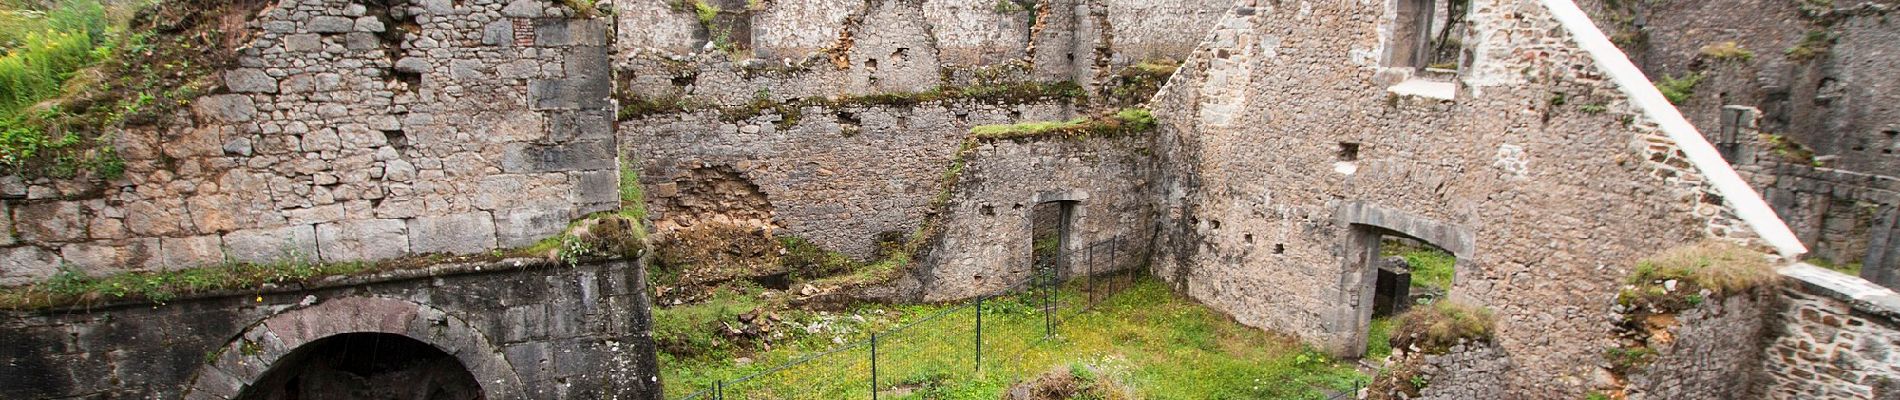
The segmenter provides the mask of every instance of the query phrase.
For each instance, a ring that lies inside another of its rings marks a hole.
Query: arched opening
[[[312,341],[281,357],[255,382],[243,390],[235,399],[248,400],[373,399],[378,400],[460,400],[485,399],[485,395],[473,374],[455,357],[429,344],[402,335],[385,333],[344,333]]]

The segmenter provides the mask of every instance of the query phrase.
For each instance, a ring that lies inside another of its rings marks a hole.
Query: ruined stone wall
[[[735,122],[723,122],[715,112],[660,116],[623,123],[620,132],[628,158],[639,165],[653,220],[662,229],[709,217],[678,206],[676,199],[697,195],[679,190],[695,171],[730,168],[761,194],[770,210],[767,222],[782,229],[781,233],[802,237],[825,248],[843,252],[861,260],[871,258],[879,233],[894,232],[907,236],[923,223],[931,200],[939,191],[942,178],[971,126],[1022,121],[1066,120],[1073,114],[1064,104],[1008,105],[943,102],[907,107],[871,106],[838,108],[808,107],[795,125],[780,127],[776,115]]]
[[[701,24],[691,10],[660,1],[619,1],[616,65],[621,103],[639,106],[641,113],[627,113],[617,130],[629,159],[642,164],[642,179],[660,224],[685,216],[671,199],[692,196],[679,185],[694,171],[730,167],[759,190],[769,205],[772,225],[860,259],[871,257],[878,234],[913,232],[921,223],[944,171],[972,125],[1068,120],[1086,113],[1111,112],[1084,98],[1100,94],[1095,85],[1118,67],[1150,59],[1185,57],[1222,1],[1176,3],[1059,1],[1029,2],[959,1],[849,1],[763,2],[752,8],[715,1],[721,10],[709,24]],[[1074,82],[1085,88],[1079,96],[1022,96],[1023,85],[1059,85]],[[972,87],[992,95],[943,95]],[[749,45],[721,49],[724,43]]]
[[[1627,378],[1627,399],[1726,399],[1747,397],[1759,384],[1765,344],[1769,338],[1777,299],[1772,290],[1758,290],[1750,293],[1713,299],[1692,309],[1673,315],[1654,317],[1667,320],[1676,324],[1665,331],[1650,336],[1648,342],[1656,352],[1654,360]]]
[[[1371,276],[1349,243],[1356,223],[1383,223],[1387,229],[1430,227],[1471,232],[1468,243],[1433,243],[1444,248],[1461,247],[1450,297],[1494,310],[1498,318],[1498,345],[1514,367],[1505,372],[1509,393],[1529,397],[1577,397],[1593,386],[1609,324],[1606,306],[1634,261],[1655,251],[1706,237],[1747,238],[1750,234],[1670,139],[1640,115],[1538,1],[1474,1],[1470,18],[1475,30],[1461,76],[1444,95],[1394,86],[1409,73],[1381,68],[1385,33],[1391,29],[1387,2],[1304,4],[1247,2],[1228,15],[1159,96],[1155,108],[1164,124],[1156,145],[1162,179],[1158,196],[1163,221],[1155,270],[1191,296],[1250,325],[1293,334],[1341,354],[1359,353]],[[1347,205],[1354,210],[1378,209],[1389,221],[1348,220]]]
[[[1781,300],[1774,311],[1778,318],[1771,321],[1771,329],[1778,333],[1765,351],[1760,393],[1770,399],[1836,398],[1841,399],[1900,399],[1900,345],[1900,295],[1860,280],[1805,265],[1799,265],[1783,272],[1794,280],[1780,291]]]
[[[491,264],[441,265],[426,271],[410,271],[314,283],[306,287],[278,287],[181,299],[162,305],[124,304],[78,309],[0,315],[0,387],[0,397],[12,399],[71,398],[230,398],[299,344],[314,341],[332,333],[375,332],[401,334],[454,354],[484,387],[486,398],[646,399],[659,397],[643,270],[628,262],[554,266],[534,260],[510,260]]]
[[[1799,164],[1764,162],[1743,168],[1749,173],[1753,185],[1759,188],[1776,211],[1813,251],[1811,256],[1830,260],[1838,265],[1862,263],[1861,277],[1888,287],[1900,287],[1900,244],[1897,240],[1895,207],[1900,204],[1900,181],[1893,177]]]
[[[589,212],[617,208],[606,20],[569,17],[574,11],[540,0],[382,3],[339,0],[285,0],[263,11],[242,28],[256,31],[255,40],[240,47],[236,65],[220,73],[222,87],[173,117],[173,129],[127,128],[114,144],[128,165],[125,177],[102,183],[7,180],[0,210],[12,224],[0,245],[0,286],[45,280],[64,264],[87,274],[187,268],[230,260],[260,262],[290,258],[326,262],[383,259],[425,253],[467,254],[529,244],[560,231],[571,220]]]
[[[1143,151],[1147,138],[1124,137],[1072,139],[1054,138],[1019,141],[996,141],[979,145],[968,156],[941,222],[942,233],[911,278],[917,280],[924,301],[954,300],[988,294],[1023,283],[1032,277],[1032,211],[1040,202],[1075,201],[1067,252],[1066,278],[1105,273],[1140,265],[1151,242],[1153,214],[1147,194],[1152,187],[1152,164]]]
[[[1427,384],[1415,399],[1449,400],[1460,399],[1496,399],[1507,398],[1508,385],[1503,379],[1506,370],[1510,369],[1509,358],[1497,346],[1486,344],[1455,345],[1446,355],[1411,355],[1422,359],[1418,373],[1426,379]]]
[[[1689,101],[1677,106],[1711,136],[1720,125],[1723,105],[1742,105],[1763,110],[1763,133],[1784,135],[1816,149],[1819,154],[1839,156],[1831,166],[1862,172],[1891,171],[1900,164],[1893,132],[1900,131],[1900,101],[1889,83],[1900,77],[1900,58],[1888,51],[1900,34],[1900,28],[1885,21],[1900,3],[1884,0],[1813,2],[1769,0],[1745,0],[1725,2],[1597,2],[1592,14],[1606,31],[1622,32],[1627,39],[1619,42],[1653,79],[1697,73],[1706,76]],[[1732,41],[1755,56],[1745,59],[1722,59],[1703,52],[1704,47]]]

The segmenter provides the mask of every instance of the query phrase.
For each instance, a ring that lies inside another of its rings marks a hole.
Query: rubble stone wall
[[[1778,333],[1765,349],[1759,393],[1769,399],[1889,399],[1900,398],[1900,295],[1867,282],[1810,266],[1800,265],[1785,271],[1794,281],[1780,291],[1781,300],[1774,311],[1778,317],[1771,321],[1770,329]]]
[[[953,300],[988,294],[1028,281],[1033,275],[1031,214],[1037,204],[1054,201],[1073,201],[1072,226],[1066,249],[1067,263],[1063,276],[1072,277],[1112,272],[1141,265],[1151,241],[1153,215],[1147,192],[1152,186],[1152,165],[1141,151],[1146,145],[1146,137],[1070,139],[1054,138],[1020,141],[996,141],[979,145],[969,154],[942,220],[943,231],[915,275],[925,301]]]
[[[1777,299],[1772,288],[1709,301],[1673,316],[1676,325],[1663,335],[1651,336],[1650,344],[1656,352],[1655,359],[1646,367],[1629,377],[1627,396],[1631,399],[1721,399],[1745,397],[1760,384],[1763,349],[1769,338]]]
[[[263,262],[287,259],[324,262],[374,260],[426,253],[468,254],[525,245],[559,232],[570,221],[588,213],[618,207],[606,20],[568,16],[574,11],[547,2],[482,0],[377,3],[342,0],[284,0],[258,14],[243,28],[257,31],[253,41],[240,48],[236,65],[221,73],[222,90],[196,100],[168,129],[132,128],[122,132],[116,145],[128,164],[125,177],[100,184],[63,181],[9,181],[0,208],[12,225],[0,246],[0,285],[18,285],[46,279],[64,265],[87,274],[189,268],[228,261]]]
[[[1498,345],[1514,367],[1505,372],[1506,392],[1528,397],[1575,397],[1606,383],[1594,381],[1610,323],[1606,306],[1636,260],[1662,249],[1711,237],[1745,239],[1751,235],[1667,136],[1650,125],[1539,1],[1473,1],[1469,18],[1477,30],[1449,100],[1395,85],[1413,74],[1380,67],[1392,21],[1389,2],[1307,3],[1244,2],[1227,15],[1157,98],[1156,111],[1164,123],[1155,147],[1161,176],[1156,193],[1162,221],[1155,271],[1187,294],[1250,325],[1296,335],[1340,354],[1357,354],[1364,334],[1363,299],[1370,287],[1364,263],[1352,263],[1351,226],[1339,212],[1347,204],[1369,205],[1473,232],[1470,250],[1460,255],[1450,297],[1496,311]]]

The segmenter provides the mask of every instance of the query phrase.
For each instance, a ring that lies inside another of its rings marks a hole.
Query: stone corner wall
[[[1508,398],[1509,386],[1504,373],[1512,367],[1510,359],[1498,346],[1490,344],[1467,344],[1455,346],[1447,354],[1431,355],[1408,355],[1420,358],[1417,373],[1426,378],[1427,385],[1416,399],[1497,399]]]
[[[1806,265],[1798,265],[1784,270],[1783,274],[1791,281],[1780,290],[1781,300],[1771,327],[1776,334],[1765,350],[1758,393],[1769,399],[1900,399],[1900,295],[1862,280]]]
[[[91,275],[190,268],[232,260],[263,263],[288,259],[329,262],[375,260],[431,253],[469,254],[529,244],[559,232],[568,222],[590,212],[618,207],[607,24],[601,19],[567,17],[572,12],[552,1],[522,0],[360,2],[347,0],[283,0],[248,19],[254,40],[237,46],[237,65],[221,73],[223,88],[170,117],[170,128],[133,127],[119,133],[118,151],[127,162],[126,176],[103,185],[35,180],[0,189],[0,259],[0,286],[43,281],[64,266]]]
[[[1629,399],[1719,399],[1743,396],[1755,388],[1761,368],[1763,346],[1769,339],[1769,327],[1776,301],[1774,289],[1762,289],[1709,301],[1697,307],[1674,315],[1676,326],[1668,330],[1669,338],[1663,341],[1652,335],[1650,343],[1657,352],[1656,359],[1639,372],[1627,377],[1627,394]]]

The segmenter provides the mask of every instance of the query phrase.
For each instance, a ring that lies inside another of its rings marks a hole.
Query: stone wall
[[[231,398],[299,345],[340,333],[375,332],[401,334],[451,353],[481,382],[487,398],[658,399],[657,366],[652,346],[643,270],[626,261],[570,266],[544,265],[538,260],[510,260],[491,264],[462,264],[313,283],[306,287],[278,287],[177,300],[166,305],[125,304],[0,316],[0,377],[0,397],[12,399],[69,398]]]
[[[917,280],[924,301],[944,301],[984,295],[1025,282],[1032,277],[1032,210],[1041,202],[1074,201],[1071,232],[1067,240],[1067,268],[1062,275],[1078,277],[1091,273],[1100,274],[1137,266],[1145,259],[1152,235],[1153,212],[1145,193],[1152,189],[1152,164],[1143,151],[1148,139],[1144,137],[1068,139],[1053,138],[1018,141],[992,141],[977,146],[965,157],[965,164],[940,223],[943,230],[911,278]]]
[[[1498,399],[1507,398],[1507,383],[1503,380],[1504,372],[1511,368],[1508,357],[1496,346],[1485,344],[1455,345],[1450,352],[1440,355],[1412,355],[1423,359],[1417,372],[1426,378],[1427,385],[1415,399],[1445,400],[1464,399]]]
[[[1514,367],[1505,371],[1506,392],[1528,397],[1579,397],[1593,388],[1609,320],[1606,306],[1634,261],[1655,251],[1707,237],[1746,238],[1752,236],[1681,149],[1623,97],[1629,91],[1612,83],[1541,1],[1479,1],[1471,4],[1472,40],[1458,78],[1442,83],[1380,66],[1392,20],[1387,2],[1303,4],[1246,1],[1216,25],[1215,31],[1156,99],[1163,127],[1155,147],[1161,176],[1156,194],[1162,220],[1155,271],[1191,296],[1250,325],[1296,335],[1342,355],[1361,352],[1372,271],[1349,239],[1367,221],[1347,221],[1347,204],[1405,217],[1402,225],[1375,228],[1450,227],[1471,232],[1468,249],[1460,253],[1450,296],[1497,312],[1498,345]]]
[[[340,0],[283,0],[248,20],[255,39],[239,47],[237,63],[221,73],[222,88],[172,117],[171,129],[126,128],[115,145],[127,164],[125,177],[106,182],[0,180],[0,211],[13,226],[0,243],[0,285],[18,285],[45,279],[63,265],[91,274],[188,268],[233,260],[259,263],[287,258],[327,262],[383,259],[425,253],[467,254],[525,245],[559,232],[568,222],[590,212],[618,207],[606,20],[568,17],[574,12],[549,2],[484,0],[375,3]]]
[[[1779,333],[1766,349],[1760,393],[1770,399],[1900,399],[1900,346],[1900,295],[1864,281],[1806,265],[1798,265],[1783,271],[1794,281],[1780,291],[1781,299],[1771,329]]]
[[[1763,162],[1743,168],[1776,211],[1812,250],[1811,256],[1826,259],[1840,265],[1851,263],[1862,263],[1861,277],[1889,287],[1900,287],[1900,255],[1894,252],[1900,248],[1900,235],[1896,235],[1895,207],[1900,204],[1900,178],[1798,164]]]
[[[714,112],[658,116],[622,124],[620,132],[628,159],[642,166],[641,177],[656,225],[663,229],[711,216],[694,214],[674,199],[695,195],[678,190],[694,171],[729,167],[769,201],[769,222],[787,233],[862,260],[873,256],[877,235],[891,231],[907,235],[923,224],[931,200],[939,191],[942,178],[972,125],[1070,119],[1070,107],[1057,103],[1010,106],[960,102],[938,102],[909,107],[870,106],[837,108],[807,107],[798,123],[783,127],[776,123],[782,116],[770,115],[743,121],[725,122]]]
[[[1661,334],[1650,336],[1648,342],[1656,352],[1655,359],[1639,371],[1627,377],[1627,399],[1726,399],[1746,397],[1759,386],[1764,347],[1771,333],[1770,327],[1777,300],[1772,288],[1712,300],[1678,314],[1655,318],[1672,319],[1676,325]]]

